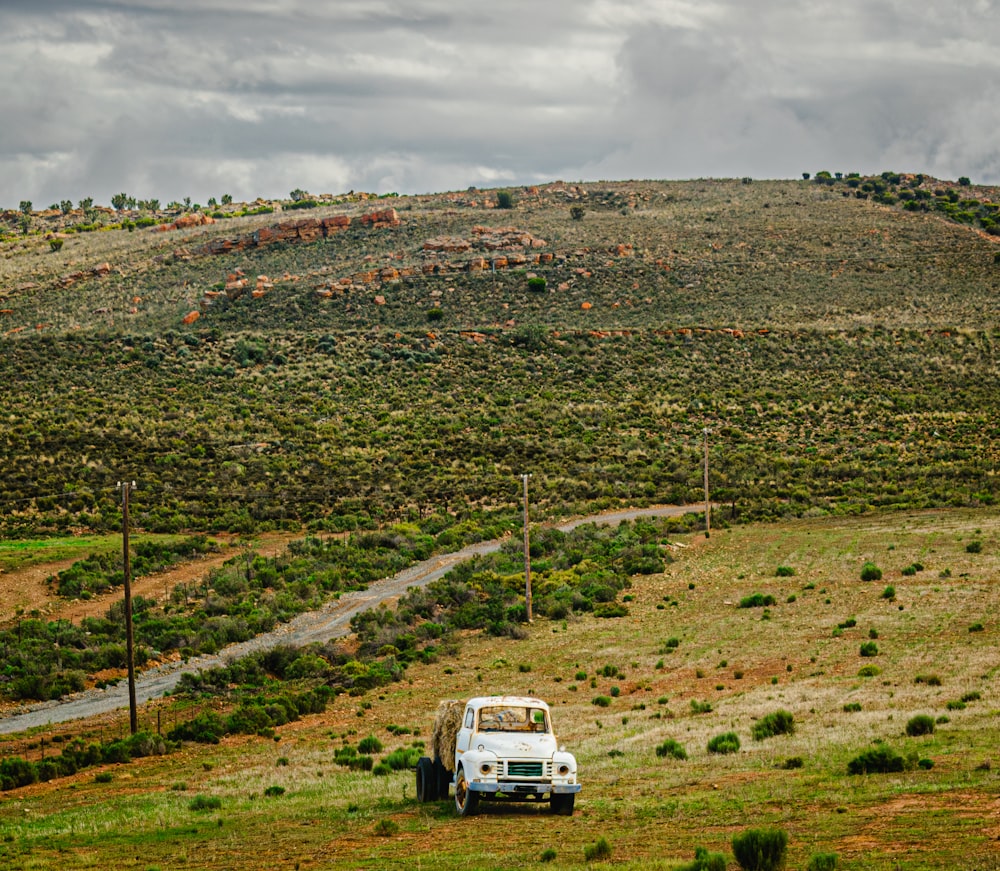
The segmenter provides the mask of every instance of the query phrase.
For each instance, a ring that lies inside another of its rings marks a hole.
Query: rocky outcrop
[[[277,243],[293,244],[314,242],[323,238],[328,238],[350,227],[352,220],[351,216],[341,215],[322,218],[311,217],[297,220],[289,220],[265,227],[239,237],[214,239],[197,249],[194,253],[202,255],[216,255],[268,246]],[[362,215],[358,220],[361,225],[373,229],[389,228],[399,226],[401,222],[395,209],[390,208]]]
[[[157,225],[151,228],[153,232],[164,232],[181,229],[189,229],[194,227],[216,223],[215,219],[210,216],[195,212],[182,215],[173,222],[165,224]]]

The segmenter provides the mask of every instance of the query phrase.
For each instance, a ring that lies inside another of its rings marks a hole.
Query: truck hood
[[[486,751],[494,753],[498,758],[509,759],[550,759],[557,749],[556,738],[550,734],[519,735],[508,733],[476,733],[471,743],[471,749],[477,749],[481,747]]]

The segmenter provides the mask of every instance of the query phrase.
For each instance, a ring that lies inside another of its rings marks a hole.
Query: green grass
[[[551,623],[540,616],[524,641],[473,634],[456,646],[447,663],[411,664],[404,680],[369,693],[360,719],[358,699],[345,695],[331,701],[328,711],[279,730],[281,742],[245,737],[121,767],[110,784],[95,784],[92,774],[12,794],[0,806],[0,861],[13,871],[53,867],[75,870],[138,854],[148,866],[258,869],[322,858],[327,868],[356,868],[361,854],[370,867],[493,867],[533,864],[546,849],[557,849],[559,867],[584,868],[583,847],[605,837],[621,867],[656,868],[689,860],[698,846],[731,857],[730,836],[748,828],[781,828],[789,833],[789,867],[805,867],[812,854],[837,852],[842,870],[888,867],[899,849],[907,849],[915,869],[943,869],[990,857],[993,844],[985,835],[992,806],[991,772],[979,769],[994,753],[1000,734],[993,712],[999,700],[986,675],[989,647],[947,614],[996,611],[996,587],[967,576],[933,590],[930,581],[916,603],[901,613],[856,580],[856,556],[880,550],[889,540],[905,556],[932,547],[961,574],[964,546],[947,535],[977,526],[995,535],[1000,524],[991,513],[956,511],[840,520],[822,519],[720,530],[708,541],[691,534],[662,574],[635,578],[631,615],[613,625],[585,614]],[[488,692],[524,691],[526,678],[551,701],[558,739],[578,756],[583,787],[572,822],[576,851],[554,834],[547,810],[523,805],[485,810],[482,820],[457,820],[448,802],[416,805],[412,771],[393,770],[381,777],[335,764],[333,750],[375,734],[384,746],[377,761],[410,746],[411,735],[397,735],[401,725],[428,735],[438,699]],[[750,578],[773,576],[773,548],[795,547],[801,574],[815,574],[840,608],[893,642],[883,662],[885,683],[852,678],[859,657],[851,638],[829,638],[830,609],[819,596],[802,596],[797,609],[778,610],[770,624],[725,604],[735,566]],[[912,675],[934,672],[948,685],[981,695],[951,722],[920,738],[919,754],[937,764],[887,774],[847,775],[847,765],[879,736],[906,757],[910,740],[900,737],[909,716],[942,707],[938,687],[915,682]],[[754,722],[781,707],[794,714],[796,730],[777,741],[747,742],[739,754],[709,755],[707,739],[730,729],[747,735]],[[553,678],[581,671],[615,682],[631,716],[601,711]],[[724,658],[746,671],[738,686],[713,692],[694,674],[699,667],[709,671]],[[667,628],[655,605],[697,574],[698,589],[685,593]],[[674,735],[690,749],[684,763],[657,757],[657,748]],[[664,635],[683,636],[664,670],[655,668]],[[219,797],[222,807],[197,814],[187,807],[196,795]],[[684,703],[711,693],[712,711],[697,714]],[[673,701],[671,718],[652,718],[657,698]],[[375,833],[382,819],[400,827],[391,838]],[[847,694],[863,703],[858,713],[842,711]],[[603,676],[611,663],[628,666],[628,675]],[[263,800],[275,786],[285,789],[279,800]],[[990,555],[985,572],[1000,568]],[[804,664],[786,673],[783,663]]]

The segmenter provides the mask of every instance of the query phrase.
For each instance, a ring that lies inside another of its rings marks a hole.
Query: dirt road
[[[250,653],[284,644],[297,646],[326,641],[349,633],[351,619],[355,614],[402,595],[410,587],[423,586],[441,577],[457,564],[475,556],[494,552],[503,545],[501,539],[471,545],[451,554],[436,556],[416,564],[390,577],[371,584],[366,590],[349,593],[315,611],[306,613],[264,635],[227,647],[218,654],[162,665],[144,672],[136,679],[136,697],[138,705],[161,696],[176,686],[182,673],[215,667],[238,659]],[[100,715],[129,705],[128,686],[124,681],[113,687],[77,693],[61,701],[40,703],[0,719],[0,734],[10,734],[41,726]],[[657,506],[648,508],[614,511],[556,524],[557,528],[567,531],[586,523],[609,525],[644,516],[679,516],[700,509],[695,506]],[[162,587],[162,577],[157,583]]]

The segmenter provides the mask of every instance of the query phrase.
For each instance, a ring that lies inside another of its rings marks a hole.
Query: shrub
[[[973,554],[977,554],[981,553],[982,549],[982,541],[976,540],[971,541],[967,544],[965,549],[967,553]]]
[[[881,580],[882,576],[882,570],[872,562],[866,561],[863,566],[860,575],[860,579],[865,582]]]
[[[740,747],[740,742],[738,736],[733,732],[728,732],[714,736],[709,741],[707,747],[709,753],[722,755],[735,753],[739,751]]]
[[[873,664],[869,664],[862,667],[858,672],[858,677],[873,677],[878,675],[882,672],[879,667]]]
[[[933,718],[929,715],[921,714],[913,716],[907,723],[905,730],[907,735],[912,737],[934,733],[935,726]]]
[[[689,702],[693,713],[698,714],[710,713],[712,710],[712,705],[709,701],[702,702],[693,699]]]
[[[776,577],[791,577],[795,575],[795,569],[792,567],[784,565],[779,565],[776,570]]]
[[[847,772],[852,775],[875,773],[885,773],[902,772],[904,768],[904,761],[902,757],[886,745],[880,744],[863,752],[848,763]]]
[[[399,830],[399,826],[394,820],[388,819],[381,819],[374,825],[373,830],[375,835],[381,837],[391,837],[397,834]]]
[[[747,871],[779,871],[785,866],[788,837],[782,829],[751,829],[733,837],[732,842],[733,853],[740,867]]]
[[[188,806],[191,811],[218,810],[221,806],[221,799],[217,796],[207,796],[203,794],[199,794],[190,802]]]
[[[592,699],[592,704],[596,706],[605,708],[611,706],[611,698],[607,696],[600,695]]]
[[[96,774],[94,778],[94,782],[104,784],[112,782],[114,778],[112,772],[107,771],[103,771]]]
[[[772,594],[763,594],[758,592],[741,599],[738,607],[743,608],[747,608],[771,606],[776,604],[776,600]]]
[[[981,622],[977,622],[969,626],[968,632],[973,633],[980,632],[984,631],[984,627]]]
[[[540,862],[545,863],[554,861],[557,857],[557,853],[555,849],[551,848],[545,849],[540,856]]]
[[[843,704],[843,712],[860,712],[862,708],[861,704],[856,702],[852,702]]]
[[[889,585],[886,586],[881,595],[881,598],[891,601],[895,599],[896,593],[894,586]]]
[[[285,794],[285,788],[279,785],[274,785],[267,787],[264,791],[264,795],[267,797],[279,797]]]
[[[861,644],[859,652],[861,657],[874,657],[878,655],[878,645],[873,641],[866,641]]]
[[[512,194],[508,191],[497,191],[497,208],[502,209],[509,209],[513,208],[514,203]]]
[[[673,739],[667,739],[656,747],[656,755],[661,758],[670,757],[681,760],[686,760],[688,757],[685,749],[680,743]]]
[[[690,863],[679,865],[677,871],[725,871],[726,867],[726,857],[721,853],[710,853],[705,847],[696,847],[694,861]]]
[[[788,757],[781,765],[780,767],[785,770],[793,770],[802,768],[804,765],[804,760],[800,757]]]
[[[362,754],[369,755],[381,752],[383,748],[382,742],[375,735],[371,735],[358,742],[358,752]]]
[[[794,719],[792,713],[782,709],[765,716],[756,722],[751,729],[751,733],[754,740],[761,740],[781,734],[794,734]]]
[[[838,853],[816,853],[811,856],[807,866],[807,871],[836,871],[838,863]]]
[[[545,278],[540,276],[535,276],[528,279],[527,285],[529,290],[535,292],[542,292],[546,290],[547,283]]]
[[[602,835],[595,843],[585,846],[584,851],[584,855],[585,861],[600,861],[610,859],[612,855],[612,849],[608,841]]]
[[[581,206],[575,205],[570,208],[570,213],[572,220],[579,221],[583,220],[585,213],[585,209]]]

